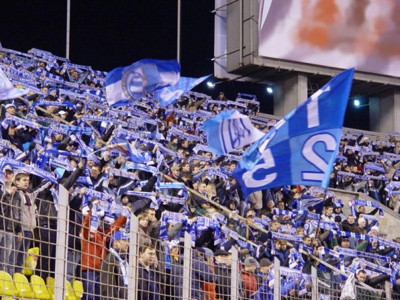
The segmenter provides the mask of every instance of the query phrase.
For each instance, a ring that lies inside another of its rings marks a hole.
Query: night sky
[[[124,66],[144,58],[170,59],[176,57],[177,7],[177,0],[94,1],[88,0],[81,1],[71,0],[71,29],[70,58],[72,62],[80,64],[91,65],[94,69],[109,70],[119,66]],[[46,50],[60,56],[65,56],[66,24],[66,0],[46,1],[18,1],[2,1],[0,5],[0,40],[4,47],[22,51],[26,51],[33,47]],[[214,8],[214,0],[182,0],[181,55],[182,75],[194,77],[212,73],[214,16],[211,12]]]
[[[116,67],[125,66],[144,58],[167,59],[177,58],[177,0],[115,0],[111,1],[71,0],[70,60],[74,63],[92,66],[93,69],[108,71]],[[3,47],[25,52],[32,48],[37,48],[49,51],[56,55],[65,57],[67,1],[63,0],[18,0],[8,1],[0,1],[0,41]],[[181,76],[198,77],[213,73],[214,21],[214,0],[181,0]],[[235,99],[238,92],[256,95],[260,102],[261,112],[273,114],[273,97],[267,94],[263,85],[230,81],[217,84],[214,89],[209,89],[204,81],[195,91],[206,93],[216,98],[220,91],[224,91],[228,99]],[[361,113],[349,107],[346,115],[345,126],[365,129],[365,119],[358,122],[352,115]]]

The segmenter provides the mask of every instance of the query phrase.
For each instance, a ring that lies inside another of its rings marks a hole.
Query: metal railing
[[[132,214],[127,225],[125,216],[118,217],[113,224],[103,224],[95,229],[87,222],[90,218],[70,206],[70,199],[67,191],[61,186],[56,210],[50,209],[55,203],[44,199],[37,199],[38,209],[37,226],[33,231],[31,240],[26,227],[23,236],[17,235],[15,231],[9,231],[5,226],[0,232],[3,238],[0,245],[1,254],[0,295],[7,299],[22,298],[45,299],[125,299],[133,300],[150,299],[300,299],[340,299],[343,283],[343,279],[333,271],[318,271],[313,267],[311,274],[303,274],[299,271],[281,267],[278,259],[273,262],[273,266],[261,267],[256,263],[246,263],[247,256],[239,255],[238,250],[233,246],[229,253],[224,252],[218,253],[205,248],[193,248],[191,236],[187,232],[181,240],[165,241],[152,238],[149,233],[152,224],[145,226]],[[389,283],[381,291],[357,284],[356,289],[357,299],[397,299],[398,295],[392,292]],[[17,224],[3,214],[4,223]],[[119,227],[125,232],[118,231]]]

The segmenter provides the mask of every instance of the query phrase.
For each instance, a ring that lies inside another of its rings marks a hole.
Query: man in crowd
[[[241,278],[243,283],[244,295],[248,299],[252,294],[256,292],[258,288],[258,284],[257,279],[255,275],[256,269],[259,268],[259,264],[256,259],[250,256],[249,256],[245,259],[243,269],[241,274]]]
[[[100,280],[101,286],[101,295],[109,299],[127,299],[128,271],[127,255],[129,246],[129,237],[123,230],[118,230],[111,239],[112,246],[109,248],[109,252],[101,264]]]
[[[152,245],[144,245],[140,247],[139,252],[137,287],[137,299],[150,300],[160,300],[160,292],[159,281],[157,275],[155,271],[155,267],[157,263],[156,251]]]

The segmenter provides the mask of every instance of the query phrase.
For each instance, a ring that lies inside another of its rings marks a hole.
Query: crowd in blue
[[[0,47],[0,66],[13,84],[30,91],[24,96],[1,102],[1,153],[2,185],[0,234],[1,246],[0,265],[10,273],[20,272],[23,267],[25,255],[30,247],[38,245],[40,252],[36,273],[43,277],[54,276],[54,257],[57,232],[57,185],[61,184],[69,190],[70,222],[69,227],[68,278],[79,277],[84,283],[85,299],[101,299],[95,293],[110,297],[126,297],[126,283],[122,271],[126,248],[122,242],[128,233],[130,213],[138,216],[140,237],[139,299],[155,299],[180,297],[182,290],[168,288],[168,283],[178,287],[182,263],[178,248],[185,232],[190,233],[197,264],[194,269],[192,299],[229,299],[230,249],[238,248],[242,263],[241,278],[241,294],[244,299],[272,299],[274,276],[272,270],[274,258],[278,258],[282,267],[281,292],[285,297],[309,297],[311,266],[317,267],[321,276],[339,289],[345,279],[309,256],[315,256],[348,274],[353,272],[358,280],[379,289],[385,281],[391,281],[396,292],[399,288],[400,280],[399,250],[400,240],[388,240],[380,236],[379,222],[383,215],[382,205],[399,211],[400,179],[400,134],[392,133],[379,139],[356,132],[344,132],[329,187],[366,193],[378,202],[352,200],[350,214],[342,212],[343,202],[332,192],[317,187],[287,186],[255,192],[245,200],[238,184],[231,175],[244,151],[238,150],[228,155],[215,155],[207,146],[206,135],[202,128],[203,121],[227,109],[235,109],[248,116],[259,130],[267,132],[276,122],[258,115],[259,104],[254,96],[241,94],[233,102],[222,95],[215,100],[204,94],[190,92],[168,107],[163,107],[150,95],[120,107],[110,108],[107,103],[104,86],[106,73],[81,65],[73,64],[69,60],[35,48],[25,53]],[[121,268],[115,277],[104,275],[110,261]],[[116,285],[116,289],[100,289],[108,284]],[[155,264],[155,249],[160,263]]]

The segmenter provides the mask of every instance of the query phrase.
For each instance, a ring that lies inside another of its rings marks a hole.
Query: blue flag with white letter
[[[129,65],[131,66],[117,68],[109,72],[106,77],[106,92],[107,100],[110,106],[117,106],[127,104],[131,100],[137,100],[156,90],[176,84],[178,82],[180,75],[180,64],[175,60],[166,60],[144,59]]]
[[[205,121],[203,127],[207,134],[208,146],[217,154],[223,155],[228,153],[235,149],[238,149],[254,142],[264,136],[264,133],[255,128],[248,117],[235,110],[230,110],[222,112],[216,116]]]
[[[233,175],[240,184],[245,197],[258,190],[287,185],[312,185],[326,188],[329,182],[331,170],[339,147],[343,121],[355,69],[348,69],[333,78],[319,90],[276,124],[274,128],[250,147],[244,154]]]

